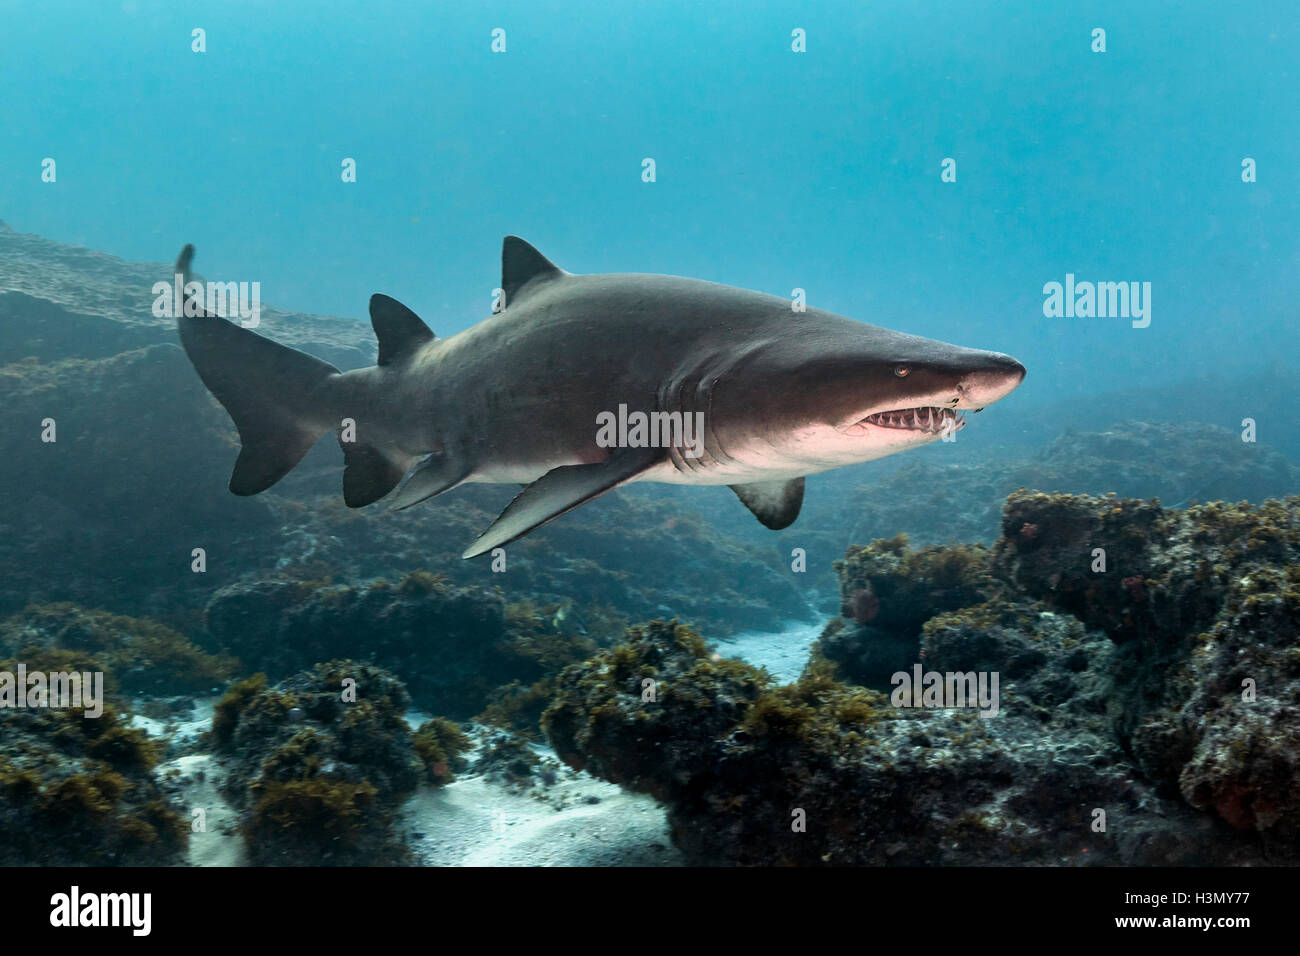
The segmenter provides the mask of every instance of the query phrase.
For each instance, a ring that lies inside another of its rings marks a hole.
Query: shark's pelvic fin
[[[730,486],[739,498],[764,526],[773,530],[781,530],[792,524],[799,515],[804,494],[805,479],[800,477],[786,481],[759,482]]]
[[[626,482],[659,462],[665,453],[661,448],[625,448],[619,450],[604,462],[555,468],[525,488],[461,557],[472,558],[515,540],[542,525]]]
[[[334,366],[298,351],[278,344],[204,310],[201,303],[186,295],[185,303],[177,307],[177,324],[182,345],[204,384],[228,411],[238,430],[242,447],[229,482],[229,491],[242,496],[254,495],[272,486],[293,468],[330,426],[322,421],[323,393],[327,380],[340,373]],[[195,247],[185,245],[174,268],[188,285]]]
[[[343,476],[343,487],[345,503],[349,508],[358,508],[372,503],[388,494],[401,480],[409,465],[409,460],[395,460],[375,446],[343,441],[341,431],[339,443],[344,453],[345,465]]]
[[[505,296],[506,309],[518,298],[522,289],[535,279],[549,279],[563,276],[567,274],[552,263],[536,249],[524,240],[514,236],[508,236],[503,240],[502,263],[502,286]]]
[[[407,357],[421,346],[434,339],[435,335],[417,315],[395,299],[383,294],[373,294],[369,306],[372,323],[378,342],[378,365],[384,366]]]
[[[444,454],[433,454],[424,460],[414,471],[391,502],[391,507],[395,510],[405,509],[436,495],[446,492],[457,486],[467,477],[469,469],[452,456]]]

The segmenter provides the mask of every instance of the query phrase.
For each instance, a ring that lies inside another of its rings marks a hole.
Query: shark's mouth
[[[861,420],[863,423],[885,428],[905,430],[936,434],[941,434],[958,430],[966,425],[964,414],[951,408],[941,407],[918,407],[874,413]]]

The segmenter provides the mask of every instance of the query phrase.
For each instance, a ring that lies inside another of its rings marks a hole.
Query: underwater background
[[[1294,863],[1300,853],[1300,498],[1300,421],[1289,401],[1299,362],[1298,9],[1294,4],[1124,3],[498,3],[0,3],[0,499],[0,668],[104,673],[104,715],[0,707],[0,863],[29,864],[1201,864]],[[458,556],[516,493],[511,486],[467,486],[402,514],[345,508],[332,436],[266,495],[240,500],[225,489],[238,438],[152,305],[180,245],[192,241],[208,278],[261,282],[263,334],[347,369],[375,363],[366,300],[385,291],[446,337],[490,314],[504,236],[512,233],[572,272],[663,272],[756,289],[908,333],[1012,354],[1029,369],[1025,384],[950,442],[811,477],[801,519],[780,533],[761,528],[726,489],[640,485],[613,492],[511,545],[505,574]],[[1001,674],[1000,715],[892,706],[891,674],[924,668]],[[1045,315],[1046,285],[1081,281],[1150,283],[1149,320]]]

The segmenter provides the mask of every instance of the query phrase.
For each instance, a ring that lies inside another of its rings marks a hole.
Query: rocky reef
[[[1214,502],[1177,512],[1146,502],[1022,493],[1009,498],[993,567],[1013,585],[1070,613],[1089,628],[1104,632],[1115,646],[1110,707],[1115,734],[1146,776],[1239,829],[1253,831],[1280,860],[1296,852],[1300,836],[1300,496],[1255,505]]]
[[[595,652],[600,631],[622,630],[621,620],[607,621],[591,608],[582,616],[571,606],[540,606],[530,602],[508,605],[499,591],[451,586],[439,575],[413,571],[395,585],[381,578],[358,585],[335,585],[280,579],[228,586],[214,595],[206,611],[206,643],[225,654],[237,656],[275,681],[323,660],[346,657],[369,662],[400,675],[414,702],[426,711],[463,719],[476,715],[500,694],[515,694]]]
[[[1179,512],[1133,500],[1019,493],[1005,504],[1002,536],[992,552],[968,548],[911,550],[899,539],[852,551],[838,567],[850,617],[833,621],[800,681],[781,688],[748,664],[718,659],[691,629],[670,621],[632,629],[626,642],[564,672],[543,724],[561,759],[666,803],[675,844],[697,864],[999,864],[1128,865],[1294,863],[1300,856],[1294,823],[1300,810],[1300,694],[1296,666],[1298,497],[1255,506],[1212,504]],[[915,707],[857,682],[917,666],[941,674],[998,674],[1000,690],[996,716],[983,716],[972,706]],[[886,646],[864,666],[860,649],[875,640]]]
[[[914,552],[904,534],[863,547],[851,546],[843,559],[834,562],[841,589],[841,619],[824,631],[814,651],[839,665],[841,674],[855,683],[886,690],[892,674],[898,670],[898,662],[918,659],[922,627],[936,613],[968,606],[986,597],[992,586],[987,568],[988,550],[980,545],[947,547],[933,546]]]
[[[794,547],[807,553],[807,572],[790,576],[815,605],[833,614],[842,596],[832,563],[853,545],[906,532],[912,546],[945,545],[961,542],[991,545],[999,535],[1003,502],[1016,489],[1160,499],[1177,507],[1212,499],[1260,501],[1293,493],[1300,485],[1300,467],[1272,446],[1242,442],[1239,431],[1199,421],[1143,421],[1122,419],[1057,430],[1040,444],[1010,443],[986,444],[983,431],[963,432],[954,446],[943,443],[865,465],[835,470],[810,478],[802,514],[794,526],[775,534],[750,521],[721,521],[727,502],[711,501],[727,536],[766,552],[773,567],[787,567]],[[708,501],[707,489],[687,489],[678,495],[683,502]],[[704,620],[683,615],[712,633]]]
[[[140,730],[130,727],[124,714],[108,703],[97,716],[88,715],[85,707],[0,709],[0,823],[6,836],[0,854],[0,865],[168,865],[182,861],[189,834],[189,821],[152,773],[161,749]],[[96,669],[97,661],[70,651],[26,653],[21,660],[0,660],[0,672],[15,673],[20,666],[49,673]]]
[[[411,702],[401,683],[382,669],[353,661],[339,660],[321,664],[269,687],[261,674],[233,686],[217,707],[212,731],[218,751],[226,755],[226,791],[243,814],[242,828],[251,862],[276,865],[330,865],[399,863],[405,860],[405,847],[391,827],[394,812],[429,771],[402,717]],[[439,741],[439,757],[448,761],[447,741]]]
[[[134,618],[98,610],[87,610],[65,602],[46,605],[34,605],[0,622],[0,654],[29,656],[34,652],[60,652],[93,658],[93,670],[105,671],[110,690],[126,694],[147,696],[208,695],[225,685],[241,665],[230,656],[210,654],[176,631],[149,619]]]
[[[190,834],[188,808],[155,769],[170,747],[133,724],[132,709],[168,712],[188,695],[207,695],[227,681],[239,664],[232,659],[208,654],[179,633],[152,621],[57,604],[34,605],[0,623],[0,673],[10,682],[20,673],[40,673],[50,686],[57,675],[80,675],[79,682],[103,675],[98,688],[85,687],[85,695],[97,697],[97,709],[88,699],[20,709],[9,699],[0,710],[0,821],[7,835],[0,861],[3,865],[162,865],[183,862]],[[15,682],[14,694],[29,693]]]

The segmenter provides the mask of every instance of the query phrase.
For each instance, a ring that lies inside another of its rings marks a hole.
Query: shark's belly
[[[725,466],[713,465],[702,465],[698,468],[683,470],[669,461],[665,461],[643,472],[633,480],[664,483],[689,486],[711,486],[744,484],[773,481],[783,481],[805,476],[824,469],[796,463],[772,462],[762,465],[747,465],[735,463]]]

